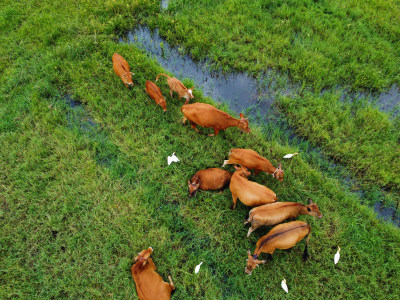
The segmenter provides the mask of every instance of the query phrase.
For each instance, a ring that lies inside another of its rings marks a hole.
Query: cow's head
[[[284,172],[281,167],[281,162],[279,162],[279,165],[275,172],[274,171],[273,175],[277,180],[282,181],[283,181]]]
[[[127,86],[132,87],[133,85],[132,75],[133,75],[135,74],[131,72],[127,72],[123,74],[122,73],[121,77],[123,81]]]
[[[260,264],[264,264],[266,262],[265,260],[261,260],[261,261],[257,259],[257,256],[252,256],[250,250],[248,250],[247,255],[248,253],[247,264],[245,268],[245,273],[249,275],[251,275],[253,270]]]
[[[188,189],[189,197],[193,197],[196,193],[200,185],[200,180],[197,176],[192,182],[190,181],[188,181]]]
[[[146,265],[148,259],[153,251],[153,249],[154,248],[150,247],[147,249],[142,251],[135,257],[134,262],[136,262],[138,261],[142,263],[142,266]]]
[[[323,215],[319,210],[319,208],[317,204],[313,203],[311,199],[308,199],[308,205],[306,206],[307,212],[307,214],[311,216],[315,216],[322,219]]]
[[[247,133],[250,133],[251,131],[249,127],[249,123],[247,117],[246,119],[242,113],[240,113],[240,118],[238,126],[239,129]]]
[[[234,165],[234,167],[237,171],[234,173],[238,174],[238,175],[246,178],[251,175],[251,173],[246,167],[242,166],[238,167],[239,166]]]
[[[191,100],[192,99],[194,98],[193,91],[194,87],[189,88],[191,89],[187,89],[187,91]]]
[[[166,98],[162,98],[159,103],[159,104],[162,108],[165,113],[167,110],[166,105],[167,107],[167,103],[165,99]]]

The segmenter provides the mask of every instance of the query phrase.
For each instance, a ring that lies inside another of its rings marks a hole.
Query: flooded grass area
[[[130,43],[134,44],[156,59],[159,64],[178,78],[189,78],[195,82],[195,88],[199,88],[203,91],[203,95],[210,97],[219,102],[227,104],[229,108],[238,113],[243,112],[248,115],[251,122],[256,122],[262,129],[265,135],[283,144],[287,144],[297,149],[306,160],[315,165],[322,171],[329,176],[339,179],[342,184],[360,198],[360,202],[372,206],[380,219],[391,222],[400,227],[400,219],[397,215],[397,209],[392,207],[394,202],[400,200],[386,199],[385,191],[380,191],[379,201],[373,194],[377,189],[364,189],[358,180],[353,177],[348,169],[325,155],[321,148],[317,147],[306,139],[297,135],[286,119],[278,110],[274,104],[276,97],[298,95],[302,87],[293,83],[287,77],[272,70],[268,70],[257,79],[245,73],[224,72],[212,69],[210,61],[194,61],[190,56],[186,54],[183,48],[171,47],[159,34],[157,29],[152,31],[146,26],[140,26],[135,30],[128,32],[126,37],[119,39],[121,43]],[[398,99],[400,94],[398,88],[394,86],[390,91],[376,96],[360,93],[343,93],[342,99],[361,100],[365,98],[379,106],[382,110],[394,113],[399,106]]]

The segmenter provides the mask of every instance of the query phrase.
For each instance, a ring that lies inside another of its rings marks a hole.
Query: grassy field
[[[303,217],[312,227],[309,249],[311,259],[304,264],[301,260],[304,241],[289,251],[277,251],[272,261],[254,271],[252,276],[244,275],[247,248],[253,250],[257,239],[267,232],[267,228],[259,228],[248,240],[245,236],[248,228],[242,225],[249,209],[240,203],[234,212],[229,209],[232,203],[229,189],[221,193],[203,192],[188,200],[186,182],[198,169],[220,166],[232,147],[252,148],[267,157],[276,165],[284,154],[295,152],[295,148],[264,135],[260,127],[252,126],[252,135],[240,134],[236,128],[230,128],[213,139],[181,124],[180,102],[167,96],[168,112],[164,113],[144,92],[144,83],[164,70],[144,53],[133,46],[118,43],[118,35],[158,12],[159,1],[27,1],[22,4],[5,0],[0,11],[0,44],[8,46],[0,48],[0,219],[0,298],[137,298],[130,268],[137,251],[153,246],[155,263],[164,280],[170,273],[177,287],[173,299],[236,299],[281,298],[284,292],[280,288],[281,279],[286,278],[290,291],[289,298],[398,298],[400,287],[400,232],[394,226],[377,220],[371,209],[360,204],[359,197],[342,186],[337,178],[328,176],[300,155],[284,163],[285,181],[281,183],[264,174],[251,178],[272,188],[282,201],[304,201],[311,197],[319,206],[325,218],[319,220]],[[119,53],[131,63],[135,85],[131,90],[126,89],[112,70],[111,56],[115,52]],[[181,162],[167,167],[166,157],[175,151]],[[342,249],[342,258],[337,266],[333,266],[333,257],[339,244]],[[195,91],[195,100],[211,103],[213,99],[203,98],[200,91]],[[193,268],[201,261],[205,261],[198,276],[193,274]],[[165,83],[161,86],[164,96],[169,93]]]
[[[400,61],[399,52],[399,19],[393,16],[399,14],[400,7],[397,1],[369,1],[360,5],[353,1],[320,2],[308,1],[254,1],[250,3],[238,0],[230,1],[171,1],[168,11],[145,20],[150,26],[159,28],[161,33],[170,43],[183,44],[194,58],[209,58],[215,66],[225,70],[234,69],[248,72],[257,76],[270,67],[289,75],[292,81],[299,83],[302,87],[296,97],[277,97],[276,102],[298,133],[322,147],[327,155],[344,164],[369,184],[376,183],[386,190],[394,193],[393,197],[400,201],[400,182],[398,178],[400,163],[399,115],[393,119],[363,99],[341,101],[343,90],[370,91],[381,90],[399,82]],[[326,92],[320,95],[322,88]]]

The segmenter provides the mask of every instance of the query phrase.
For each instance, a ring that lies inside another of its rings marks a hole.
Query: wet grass
[[[370,1],[361,5],[356,1],[265,1],[259,0],[250,2],[241,0],[227,1],[190,1],[176,0],[169,3],[168,11],[147,20],[151,26],[158,27],[161,33],[171,43],[184,44],[194,58],[210,58],[217,66],[227,70],[233,68],[242,71],[248,71],[258,74],[270,67],[290,74],[294,81],[304,82],[318,90],[339,85],[349,86],[355,89],[378,90],[389,87],[394,83],[399,84],[399,73],[400,57],[397,50],[399,46],[400,27],[399,20],[400,8],[397,1]]]
[[[0,48],[3,68],[0,77],[0,227],[0,298],[136,298],[130,267],[137,252],[151,245],[155,250],[153,256],[158,270],[165,280],[170,272],[177,286],[174,299],[263,298],[279,298],[284,294],[279,285],[283,277],[287,279],[290,291],[289,297],[349,297],[398,298],[400,287],[399,269],[400,235],[397,228],[376,219],[372,210],[359,204],[359,199],[333,178],[326,177],[301,156],[283,163],[286,174],[285,181],[281,183],[264,174],[252,179],[270,186],[283,200],[304,202],[310,196],[319,206],[325,217],[319,221],[303,217],[313,228],[309,246],[310,261],[301,263],[302,243],[290,251],[277,251],[273,261],[257,269],[252,276],[245,276],[244,269],[247,249],[254,249],[256,241],[266,232],[261,230],[247,240],[242,222],[250,209],[241,204],[233,212],[229,209],[232,200],[228,190],[221,193],[204,192],[189,200],[186,193],[186,182],[198,169],[221,165],[231,147],[250,147],[262,153],[276,165],[283,155],[297,150],[263,135],[261,128],[254,127],[251,135],[243,135],[235,128],[230,128],[213,139],[181,124],[180,102],[167,96],[168,110],[166,114],[144,93],[144,82],[164,70],[135,46],[117,44],[117,35],[142,18],[159,9],[159,3],[151,1],[94,1],[80,1],[80,9],[65,2],[27,1],[22,5],[12,1],[4,1],[0,19],[1,41],[11,46]],[[134,88],[128,91],[112,70],[111,57],[116,51],[127,59],[135,73]],[[167,167],[166,157],[175,151],[181,162]],[[342,259],[336,267],[332,260],[338,244],[342,249]],[[198,276],[193,275],[193,269],[203,259],[204,263]],[[196,101],[212,102],[195,91]],[[162,92],[167,95],[167,85],[161,85]],[[64,98],[69,94],[74,104]]]

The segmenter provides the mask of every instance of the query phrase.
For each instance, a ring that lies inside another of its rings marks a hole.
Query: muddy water
[[[139,26],[136,30],[129,32],[125,39],[120,38],[120,42],[132,43],[144,50],[158,61],[162,67],[178,78],[189,78],[195,82],[195,87],[202,89],[204,95],[212,98],[217,101],[227,103],[231,109],[237,112],[245,112],[245,116],[250,116],[250,121],[258,123],[266,134],[271,137],[298,149],[302,153],[303,158],[319,166],[321,170],[341,180],[342,184],[350,190],[358,190],[353,192],[357,194],[361,200],[368,195],[368,191],[353,188],[358,185],[345,166],[341,166],[325,156],[321,149],[317,148],[301,137],[297,136],[286,120],[272,105],[277,95],[285,95],[289,96],[297,93],[300,87],[290,82],[288,78],[269,70],[259,78],[254,78],[244,73],[224,73],[220,71],[211,70],[209,61],[193,61],[190,56],[184,55],[182,49],[169,46],[167,42],[160,37],[157,30],[152,32],[148,27]],[[399,104],[400,94],[398,88],[394,87],[389,91],[381,94],[373,100],[385,111],[395,111]],[[400,219],[396,215],[396,208],[384,207],[385,197],[381,190],[381,201],[374,204],[374,209],[380,219],[392,222],[400,228]],[[350,96],[353,100],[361,97],[368,98],[372,95],[361,94],[344,94],[343,99]]]

